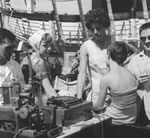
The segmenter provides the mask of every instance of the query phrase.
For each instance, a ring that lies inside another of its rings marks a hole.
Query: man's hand
[[[150,75],[148,74],[144,75],[141,75],[139,78],[139,83],[144,83],[150,80]]]

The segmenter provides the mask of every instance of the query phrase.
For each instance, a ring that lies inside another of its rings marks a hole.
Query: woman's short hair
[[[110,24],[110,20],[108,14],[104,9],[96,8],[97,9],[93,9],[87,12],[87,14],[85,16],[85,23],[87,28],[90,29],[93,22],[97,22],[102,24],[106,29],[109,28]]]
[[[150,29],[150,22],[145,22],[147,23],[142,24],[139,29],[139,33],[141,36],[141,32],[146,29]]]
[[[128,47],[126,43],[121,41],[117,41],[115,42],[111,45],[110,46],[108,49],[109,55],[113,61],[114,61],[120,65],[125,61],[128,55]]]

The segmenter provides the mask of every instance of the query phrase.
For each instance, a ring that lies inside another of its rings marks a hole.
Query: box
[[[3,104],[11,104],[11,99],[13,99],[15,97],[19,97],[20,85],[18,83],[10,82],[3,82],[2,87],[0,87],[0,88],[2,92],[3,100]]]
[[[68,126],[76,123],[81,121],[85,121],[91,119],[92,117],[92,108],[93,110],[92,102],[84,101],[81,103],[80,103],[70,106],[69,108],[59,107],[56,109],[56,125],[59,126]]]

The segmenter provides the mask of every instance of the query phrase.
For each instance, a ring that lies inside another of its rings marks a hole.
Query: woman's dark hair
[[[112,60],[119,64],[120,65],[125,61],[128,55],[128,48],[126,43],[121,41],[117,41],[113,43],[108,49],[109,54]]]
[[[85,20],[86,24],[85,22],[87,28],[90,29],[93,22],[97,22],[102,24],[105,28],[109,28],[110,24],[110,20],[107,12],[103,9],[97,8],[98,9],[93,9],[87,12],[87,14],[85,16]]]
[[[15,41],[16,37],[12,32],[6,29],[2,28],[0,28],[0,44],[3,43],[4,40],[6,39],[12,42]]]
[[[139,29],[139,33],[141,36],[141,32],[146,29],[150,29],[150,22],[145,22],[147,23],[142,24]]]

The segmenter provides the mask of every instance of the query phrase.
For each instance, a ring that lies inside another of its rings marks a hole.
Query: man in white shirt
[[[21,84],[22,85],[26,84],[24,82],[24,77],[21,70],[20,66],[16,61],[11,58],[12,56],[13,51],[15,47],[16,38],[14,34],[8,30],[6,29],[0,28],[0,87],[2,86],[4,82],[17,82]]]
[[[139,81],[139,86],[138,91],[137,91],[140,98],[144,102],[144,106],[147,118],[150,120],[150,22],[148,22],[144,24],[140,27],[139,33],[141,42],[141,47],[142,51],[131,59],[131,60],[127,66],[128,69],[136,76]]]

